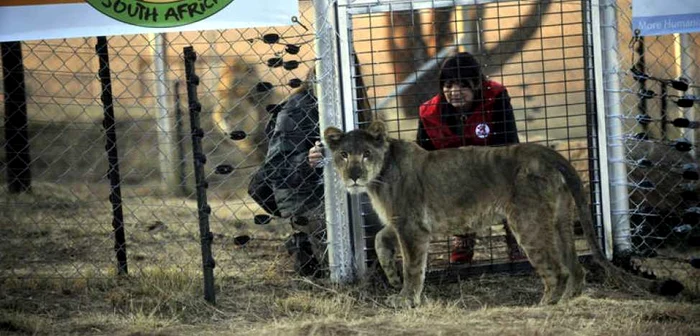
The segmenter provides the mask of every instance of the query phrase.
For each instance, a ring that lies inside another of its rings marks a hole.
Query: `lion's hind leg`
[[[518,240],[519,244],[525,252],[531,264],[542,280],[544,287],[544,293],[539,304],[555,304],[559,301],[565,290],[568,279],[568,271],[565,271],[560,261],[561,257],[554,247],[553,239],[545,241],[544,231],[543,234],[534,234],[522,235]],[[546,217],[541,217],[536,221],[551,221]],[[509,223],[515,223],[516,220],[509,219]]]
[[[581,295],[585,282],[585,272],[583,267],[579,261],[575,246],[573,227],[574,220],[571,209],[574,207],[573,199],[563,190],[559,197],[557,205],[555,224],[558,231],[560,242],[560,248],[563,259],[563,265],[568,271],[569,275],[561,300],[565,301]]]
[[[393,228],[386,226],[378,232],[375,237],[375,248],[378,260],[387,279],[390,285],[395,288],[401,288],[401,279],[396,266],[395,255],[397,244],[397,238],[396,233]]]
[[[556,304],[564,293],[569,276],[568,270],[565,266],[564,256],[560,254],[561,240],[558,231],[555,227],[556,207],[556,196],[547,186],[545,179],[535,179],[531,176],[522,176],[525,178],[518,181],[512,201],[512,208],[508,210],[507,220],[519,244],[525,252],[531,264],[544,283],[544,293],[539,304]]]

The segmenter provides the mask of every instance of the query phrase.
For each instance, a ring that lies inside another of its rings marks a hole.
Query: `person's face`
[[[443,86],[443,91],[447,102],[456,108],[461,109],[468,109],[471,107],[474,100],[474,91],[468,86],[458,82],[454,81],[446,81]]]

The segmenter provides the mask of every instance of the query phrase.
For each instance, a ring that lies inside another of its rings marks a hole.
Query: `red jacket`
[[[482,83],[482,94],[483,98],[481,104],[475,107],[471,114],[466,119],[462,117],[462,134],[455,134],[448,125],[444,123],[441,108],[441,95],[439,94],[434,97],[420,106],[419,111],[420,119],[423,125],[425,132],[436,149],[451,148],[469,145],[478,146],[484,146],[493,144],[488,140],[494,127],[493,122],[493,110],[495,98],[505,90],[505,87],[499,83],[492,81],[486,81]]]

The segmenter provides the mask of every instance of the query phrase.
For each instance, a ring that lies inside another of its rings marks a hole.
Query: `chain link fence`
[[[603,11],[612,9],[616,22],[606,22],[613,30],[613,48],[604,49],[613,59],[604,70],[606,81],[606,94],[617,97],[608,112],[610,118],[621,121],[620,133],[609,134],[611,141],[619,141],[624,157],[611,157],[611,162],[625,163],[626,177],[611,180],[611,184],[623,187],[627,192],[627,209],[622,208],[613,214],[621,218],[623,234],[615,249],[621,252],[633,252],[635,262],[643,269],[662,276],[669,276],[687,280],[699,278],[700,274],[690,263],[700,255],[700,213],[698,191],[697,131],[698,73],[700,50],[700,34],[676,34],[657,36],[639,36],[632,26],[631,0],[604,2],[601,6]],[[685,283],[697,291],[698,283],[692,280]]]
[[[5,118],[3,146],[5,161],[0,162],[2,240],[0,258],[3,279],[60,278],[68,279],[112,277],[116,272],[137,275],[164,273],[202,273],[201,241],[210,241],[214,260],[205,260],[214,270],[216,279],[277,280],[300,274],[327,277],[328,269],[323,213],[323,184],[316,181],[285,181],[292,161],[297,164],[318,137],[318,117],[313,94],[310,102],[293,108],[283,104],[313,88],[317,81],[329,76],[333,81],[334,71],[312,76],[318,49],[314,32],[318,25],[330,25],[326,18],[316,21],[312,1],[300,1],[300,13],[288,26],[147,35],[109,36],[100,47],[100,38],[25,41],[3,50],[4,101],[14,102],[26,93],[26,126],[18,119],[19,111],[1,109]],[[273,194],[263,194],[259,204],[250,196],[251,176],[279,174],[274,180],[266,175],[263,182],[285,184],[287,196],[304,194],[309,217],[270,216],[260,204],[276,200]],[[193,55],[193,80],[186,77],[184,48],[191,48]],[[287,113],[289,125],[274,124],[279,113]],[[211,228],[199,233],[202,216]],[[20,87],[17,74],[24,74],[25,88]],[[200,153],[193,146],[193,135],[199,140]],[[199,110],[197,121],[190,116],[192,110]],[[195,182],[195,167],[203,169]],[[189,91],[191,82],[198,82],[194,91]],[[274,149],[275,159],[266,154]],[[309,180],[316,172],[309,168]]]
[[[231,281],[284,281],[297,276],[335,277],[336,282],[346,280],[373,263],[373,237],[378,222],[365,198],[347,198],[329,167],[307,167],[306,155],[327,125],[359,128],[375,117],[386,121],[393,137],[416,140],[419,104],[436,93],[438,64],[450,53],[467,50],[480,57],[485,73],[508,88],[520,142],[538,142],[552,146],[569,158],[588,185],[593,213],[600,230],[606,213],[601,190],[608,187],[601,173],[593,79],[592,11],[600,10],[587,1],[493,1],[474,5],[472,1],[343,1],[337,10],[324,1],[300,0],[300,14],[289,26],[148,35],[111,36],[106,39],[114,118],[109,117],[96,38],[25,41],[12,48],[3,43],[3,101],[4,161],[0,161],[0,235],[0,275],[3,280],[47,278],[66,279],[112,278],[119,272],[132,275],[187,274],[197,283],[209,268],[218,286]],[[629,191],[629,212],[618,214],[630,219],[631,239],[639,263],[656,271],[698,277],[683,261],[693,255],[697,238],[697,162],[680,139],[695,145],[694,128],[677,128],[684,118],[694,126],[693,108],[679,109],[675,89],[656,80],[684,77],[695,83],[696,35],[637,39],[629,27],[629,3],[617,2],[616,46],[615,55],[621,66],[606,74],[606,85],[620,78],[621,114],[611,116],[622,121],[627,180],[621,182]],[[459,270],[512,270],[525,263],[508,260],[503,226],[495,222],[491,231],[477,238],[475,262]],[[453,247],[449,236],[432,244],[430,271],[452,270],[448,257]],[[26,90],[26,126],[11,104]],[[194,55],[188,80],[184,50],[190,47]],[[203,243],[211,245],[212,260],[202,259]],[[17,85],[22,66],[25,88]],[[579,252],[586,253],[581,239]],[[692,85],[684,94],[694,94]],[[202,231],[203,218],[209,228]]]

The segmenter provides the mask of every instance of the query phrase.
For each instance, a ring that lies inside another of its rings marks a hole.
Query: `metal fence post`
[[[210,231],[209,224],[209,216],[211,209],[207,202],[207,198],[206,191],[208,184],[204,176],[204,166],[206,162],[206,157],[203,152],[201,140],[205,134],[200,126],[199,114],[202,108],[197,96],[197,87],[200,83],[199,77],[195,74],[195,63],[197,56],[192,47],[188,46],[183,49],[184,53],[188,100],[190,119],[196,191],[197,196],[199,228],[200,228],[201,247],[204,279],[204,294],[205,300],[213,304],[215,303],[215,295],[213,271],[215,266],[215,262],[211,250],[211,246],[213,239],[213,235]]]
[[[121,190],[121,180],[119,168],[119,160],[113,102],[112,87],[111,83],[107,40],[105,36],[99,36],[97,39],[96,50],[99,60],[99,76],[102,88],[101,99],[103,104],[104,114],[104,120],[103,124],[106,134],[106,145],[105,150],[107,151],[109,167],[108,174],[110,181],[110,194],[109,198],[112,205],[113,215],[112,226],[113,226],[115,242],[114,247],[116,254],[118,267],[117,268],[119,276],[128,274],[126,249],[122,203]]]
[[[607,141],[610,188],[610,207],[613,243],[612,251],[606,250],[608,258],[612,257],[611,253],[623,253],[631,250],[629,213],[629,205],[628,182],[623,140],[624,132],[622,125],[620,106],[621,102],[619,94],[620,88],[620,80],[618,76],[619,62],[617,35],[617,12],[614,0],[605,0],[600,3],[600,15],[602,64],[604,80],[604,103],[599,106],[598,113],[605,113],[605,123],[607,127]]]
[[[154,74],[157,97],[155,107],[158,111],[157,125],[158,143],[158,155],[160,163],[160,168],[161,182],[167,189],[165,190],[178,191],[177,174],[176,169],[172,159],[173,155],[172,137],[170,117],[171,106],[168,98],[169,90],[167,84],[167,75],[168,67],[166,59],[167,43],[165,33],[152,34],[153,47],[152,49],[155,68]]]
[[[594,214],[593,222],[599,235],[598,240],[604,247],[604,236],[602,231],[606,218],[610,222],[609,209],[606,217],[603,214],[603,207],[609,207],[609,196],[605,201],[604,205],[601,189],[609,190],[609,183],[607,176],[603,181],[601,171],[607,164],[607,152],[605,144],[605,134],[604,130],[605,124],[599,125],[598,113],[596,101],[596,87],[601,84],[596,82],[596,73],[594,65],[594,48],[600,49],[600,45],[594,43],[593,35],[600,31],[592,26],[592,9],[590,0],[583,0],[582,5],[582,18],[584,33],[584,48],[583,53],[585,73],[585,78],[587,133],[593,135],[587,138],[588,148],[588,164],[590,187],[589,193],[591,202],[590,206],[592,215]]]
[[[202,110],[202,105],[197,97],[197,87],[199,84],[199,78],[195,72],[194,64],[197,59],[197,55],[192,47],[185,47],[183,50],[185,54],[185,76],[187,80],[187,98],[190,114],[190,127],[192,131],[192,155],[194,158],[194,169],[195,185],[197,189],[197,213],[199,220],[199,234],[201,239],[202,253],[202,265],[204,272],[204,299],[213,304],[216,303],[216,294],[214,290],[214,269],[215,263],[211,251],[211,244],[214,239],[214,235],[209,230],[209,216],[211,209],[207,203],[207,188],[209,185],[204,177],[204,166],[207,162],[207,158],[202,149],[202,137],[204,137],[204,132],[200,126],[199,118],[199,114]]]
[[[318,61],[316,62],[317,94],[319,105],[319,117],[320,129],[322,133],[329,126],[343,127],[342,113],[352,113],[344,110],[337,89],[341,84],[339,77],[339,71],[336,61],[338,56],[336,46],[336,33],[334,21],[337,5],[334,0],[314,0],[316,40],[315,47]],[[347,193],[339,182],[337,174],[329,163],[324,168],[324,200],[327,225],[329,264],[332,281],[340,283],[350,282],[355,278],[349,214],[348,209]]]
[[[31,177],[27,112],[27,103],[21,42],[15,41],[0,43],[2,56],[4,89],[5,93],[5,149],[7,161],[7,173],[8,191],[13,194],[27,191],[31,189]]]

